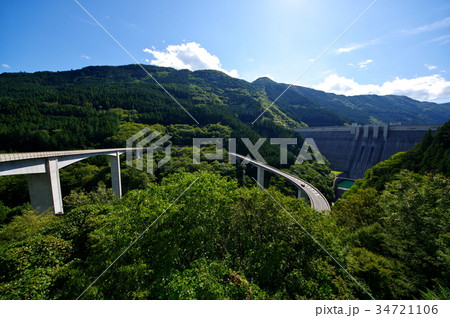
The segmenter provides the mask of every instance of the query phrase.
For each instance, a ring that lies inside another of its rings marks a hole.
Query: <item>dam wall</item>
[[[442,125],[365,125],[363,126],[354,124],[350,126],[316,127],[293,129],[306,138],[313,138],[320,151],[329,161],[333,170],[344,171],[343,177],[354,179],[362,178],[366,170],[372,167],[379,162],[387,159],[396,153],[412,149],[416,143],[420,142],[425,134],[429,130],[435,131]]]

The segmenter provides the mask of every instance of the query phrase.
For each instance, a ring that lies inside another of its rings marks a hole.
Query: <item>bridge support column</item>
[[[258,167],[257,170],[257,181],[260,186],[260,189],[263,190],[264,188],[264,169]]]
[[[59,171],[57,158],[48,158],[46,161],[46,173],[32,174],[28,175],[28,186],[32,208],[37,210],[40,214],[52,207],[55,214],[63,214],[63,204],[61,191]]]
[[[122,196],[121,178],[120,163],[120,155],[117,151],[114,156],[108,156],[110,162],[111,168],[111,180],[113,191],[117,198]]]
[[[298,192],[297,197],[299,200],[302,196],[302,192],[300,188],[298,188]]]

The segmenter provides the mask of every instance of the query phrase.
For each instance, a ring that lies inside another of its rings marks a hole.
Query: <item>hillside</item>
[[[310,126],[342,125],[344,123],[356,122],[360,124],[377,124],[393,122],[402,122],[402,124],[441,124],[450,119],[450,103],[439,104],[414,100],[408,97],[392,95],[386,96],[370,95],[350,96],[338,95],[299,86],[293,86],[276,102],[280,109],[288,114],[294,119],[301,119]],[[270,99],[276,99],[289,85],[274,82],[266,78],[260,78],[253,82],[254,86],[264,91]]]
[[[179,124],[197,125],[193,119],[188,115],[137,65],[119,66],[94,66],[81,69],[61,72],[7,73],[0,74],[0,149],[4,151],[23,151],[80,148],[106,146],[104,140],[117,134],[121,122],[128,121],[150,125],[159,123],[164,125]],[[219,123],[232,128],[234,136],[256,137],[261,136],[298,136],[290,131],[291,127],[341,125],[353,123],[375,123],[399,121],[405,124],[442,123],[450,118],[450,104],[423,103],[401,96],[357,96],[349,97],[327,93],[298,86],[291,87],[255,124],[251,124],[287,86],[262,77],[252,83],[230,77],[218,71],[208,70],[194,72],[153,66],[145,66],[146,70],[166,88],[198,121],[201,127]]]
[[[249,125],[269,104],[268,100],[249,83],[229,77],[221,72],[213,71],[202,71],[194,72],[149,66],[145,67],[189,112],[198,121],[199,125],[185,112],[137,65],[117,66],[88,67],[80,70],[61,72],[13,73],[0,75],[0,149],[4,151],[35,151],[73,149],[112,146],[108,141],[120,132],[121,123],[132,122],[147,125],[157,124],[166,125],[189,125],[193,127],[205,127],[211,124],[221,124],[232,129],[231,137],[244,137],[256,140],[261,137],[301,137],[287,127],[298,127],[304,125],[291,119],[274,106],[265,117],[254,125]],[[263,151],[270,151],[271,145],[263,145]],[[238,150],[246,151],[242,145],[238,144]],[[181,140],[173,140],[176,145]]]
[[[330,111],[325,105],[321,104],[322,100],[317,100],[313,97],[308,97],[302,94],[298,91],[296,86],[293,86],[288,90],[276,101],[276,105],[285,113],[295,120],[303,121],[309,125],[307,126],[322,126],[343,125],[352,121],[352,117],[347,118],[343,117],[337,112]],[[260,78],[252,83],[254,87],[262,92],[271,100],[275,100],[289,85],[277,83],[267,78]]]

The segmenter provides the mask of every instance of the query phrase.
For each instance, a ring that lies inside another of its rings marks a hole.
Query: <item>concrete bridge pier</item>
[[[263,190],[264,188],[264,169],[263,169],[259,167],[257,167],[257,181],[260,186],[260,189]]]
[[[110,162],[111,170],[111,178],[112,188],[114,193],[116,197],[122,197],[121,175],[120,164],[120,153],[116,151],[115,155],[109,155],[108,157]]]
[[[302,192],[300,188],[296,189],[298,190],[297,197],[299,200],[302,196]]]
[[[45,164],[45,173],[31,174],[27,175],[29,192],[32,208],[41,213],[52,207],[55,214],[63,214],[63,204],[62,197],[58,164],[58,158],[47,158]]]
[[[45,158],[45,169],[41,169],[42,173],[37,173],[33,172],[27,175],[30,200],[32,208],[41,213],[51,208],[55,214],[64,214],[62,195],[60,180],[59,169],[66,166],[67,162],[61,162],[55,156],[54,158]],[[108,155],[111,168],[111,181],[114,194],[118,197],[122,196],[120,161],[120,152],[115,152]],[[81,160],[78,157],[72,160],[75,162]]]

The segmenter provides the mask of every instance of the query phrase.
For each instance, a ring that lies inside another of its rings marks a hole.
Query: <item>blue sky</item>
[[[276,82],[292,83],[312,64],[310,68],[295,84],[350,95],[370,93],[406,95],[416,99],[450,103],[450,2],[446,0],[379,0],[319,59],[313,62],[374,0],[307,0],[245,0],[209,1],[200,0],[132,1],[78,0],[140,63],[186,68],[193,70],[206,68],[219,69],[233,76],[252,81],[261,76],[271,76]],[[3,0],[0,15],[0,72],[30,72],[46,70],[54,71],[76,69],[91,65],[120,65],[135,63],[73,0],[43,1]]]

